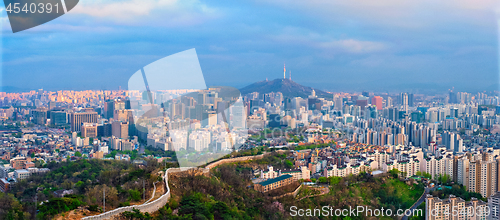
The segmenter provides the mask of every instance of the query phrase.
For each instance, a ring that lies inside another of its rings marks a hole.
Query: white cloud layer
[[[458,20],[477,25],[481,25],[486,19],[490,19],[488,15],[495,16],[500,19],[500,1],[496,0],[479,0],[475,1],[467,0],[444,0],[440,1],[430,0],[419,0],[417,1],[405,0],[310,0],[306,1],[300,0],[255,0],[263,4],[269,4],[308,13],[317,17],[320,16],[325,20],[346,21],[355,21],[376,24],[380,26],[384,26],[389,25],[394,27],[419,28],[430,26],[434,23],[441,23],[447,20],[454,22]]]
[[[201,23],[212,18],[219,16],[218,11],[196,0],[128,0],[112,1],[92,0],[90,1],[81,1],[70,13],[87,15],[95,20],[106,23],[113,23],[123,25],[160,26],[183,26]]]

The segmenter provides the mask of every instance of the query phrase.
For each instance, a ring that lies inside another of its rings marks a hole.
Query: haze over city
[[[434,220],[451,219],[500,220],[500,93],[499,70],[500,0],[428,0],[412,1],[390,0],[251,0],[236,1],[197,0],[6,0],[0,8],[0,219],[77,219],[88,220],[121,219],[161,220],[190,219],[369,219]]]

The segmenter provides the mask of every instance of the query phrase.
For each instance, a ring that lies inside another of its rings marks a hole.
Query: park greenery
[[[465,186],[460,185],[456,184],[454,184],[450,186],[439,187],[436,191],[435,189],[431,194],[436,197],[443,199],[447,198],[451,195],[455,195],[453,196],[459,197],[467,201],[471,201],[471,198],[476,198],[485,201],[487,201],[487,199],[482,197],[481,193],[467,191]]]
[[[123,214],[122,219],[292,219],[288,211],[292,205],[301,208],[312,208],[330,205],[334,208],[345,208],[349,206],[365,205],[373,209],[377,208],[404,209],[411,207],[423,193],[424,189],[423,185],[403,181],[399,176],[388,175],[376,178],[364,172],[356,176],[351,175],[347,177],[319,177],[317,182],[329,188],[329,192],[321,196],[314,187],[302,186],[296,199],[289,195],[273,201],[268,195],[256,191],[251,186],[253,168],[271,165],[278,167],[285,167],[288,154],[274,152],[259,160],[229,163],[213,168],[210,175],[195,175],[171,176],[170,181],[172,192],[172,197],[166,206],[160,209],[158,213],[151,215],[134,210]],[[364,215],[350,219],[365,219]],[[303,196],[309,197],[297,201],[297,198]],[[301,219],[310,219],[308,216]]]
[[[409,208],[422,194],[424,189],[423,185],[404,181],[400,172],[392,171],[387,175],[376,178],[364,172],[356,176],[338,177],[320,177],[316,179],[307,180],[328,188],[328,193],[322,194],[312,186],[302,186],[297,197],[287,196],[274,200],[269,197],[270,193],[264,194],[254,190],[252,181],[255,169],[265,169],[270,165],[278,169],[289,169],[294,167],[291,152],[274,150],[268,153],[261,159],[224,164],[212,169],[209,175],[187,175],[171,176],[170,181],[172,196],[168,204],[155,213],[149,214],[135,210],[123,213],[119,218],[126,219],[291,219],[288,211],[292,205],[301,209],[319,207],[326,205],[341,209],[351,206],[364,205],[373,209],[380,208],[395,210]],[[57,163],[51,162],[42,166],[51,170],[48,174],[35,175],[16,184],[8,194],[0,193],[0,219],[24,219],[33,218],[35,211],[35,197],[38,202],[36,218],[41,219],[50,219],[78,208],[84,208],[97,213],[102,212],[104,190],[106,194],[106,210],[143,202],[144,194],[151,195],[152,183],[160,179],[158,171],[164,168],[163,163],[159,163],[155,160],[145,159],[147,166],[139,165],[126,161],[112,160],[81,160]],[[454,186],[450,189],[446,188],[437,192],[440,197],[452,194],[466,198],[477,196]],[[226,156],[226,158],[244,156],[260,155],[266,152],[264,147],[258,147],[251,150],[240,151]],[[175,153],[171,152],[162,153],[155,149],[147,147],[143,153],[147,155],[175,158]],[[137,158],[141,155],[136,151],[126,152],[112,151],[111,157],[124,152]],[[56,196],[55,191],[74,190],[70,194],[63,197]],[[280,195],[294,190],[294,189],[283,188],[273,193]],[[146,181],[146,192],[142,192],[142,181]],[[364,219],[363,215],[350,219]],[[172,163],[168,163],[169,167],[176,165]],[[421,173],[421,177],[429,174]],[[442,177],[444,183],[447,177]],[[303,199],[297,201],[298,196]]]
[[[142,201],[144,196],[149,199],[155,182],[161,178],[158,173],[163,168],[163,163],[159,163],[155,160],[147,160],[147,166],[139,166],[127,161],[111,160],[101,160],[95,159],[83,160],[70,161],[58,163],[53,162],[43,165],[52,171],[45,174],[33,175],[26,180],[22,180],[13,186],[8,194],[0,193],[0,207],[2,203],[11,205],[1,207],[0,219],[23,219],[34,215],[35,201],[37,201],[38,211],[36,215],[38,219],[49,219],[60,213],[66,212],[82,206],[92,211],[100,211],[103,204],[103,191],[106,191],[106,208],[111,209]],[[60,197],[55,194],[64,190],[73,190],[67,195]],[[143,180],[146,191],[143,191]]]

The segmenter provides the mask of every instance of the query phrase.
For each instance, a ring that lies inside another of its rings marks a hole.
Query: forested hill
[[[282,93],[284,97],[290,97],[288,98],[298,97],[307,98],[312,92],[314,90],[317,96],[321,98],[325,98],[332,99],[333,95],[327,92],[317,89],[313,89],[313,88],[301,85],[289,79],[274,79],[276,80],[268,81],[269,80],[257,82],[240,89],[241,94],[245,95],[253,92],[257,92],[261,94],[274,92],[274,93],[278,92]]]

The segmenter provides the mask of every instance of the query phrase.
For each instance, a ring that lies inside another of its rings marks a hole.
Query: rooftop
[[[271,179],[269,179],[265,181],[258,183],[263,186],[264,186],[275,183],[279,181],[284,180],[290,178],[291,178],[294,176],[287,174],[285,175],[284,175]]]
[[[18,173],[29,173],[29,171],[25,169],[20,169],[15,171]]]

